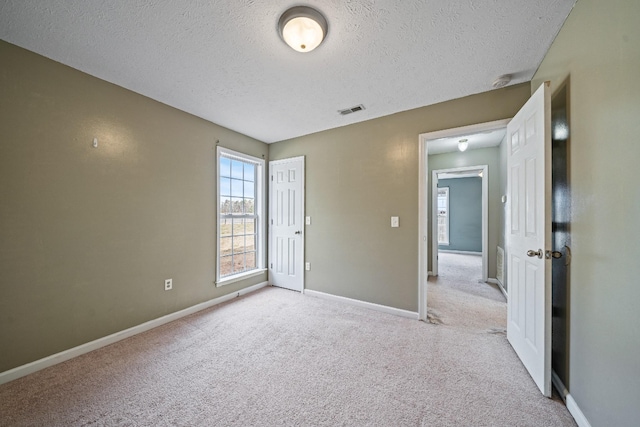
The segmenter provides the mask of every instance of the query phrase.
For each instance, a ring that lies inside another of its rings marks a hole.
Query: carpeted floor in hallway
[[[434,323],[425,323],[274,288],[267,288],[0,386],[0,426],[429,426],[575,426],[574,422],[561,400],[542,397],[503,335],[507,308],[499,290],[477,282],[477,277],[449,275],[443,267],[439,278],[429,283],[429,304]]]

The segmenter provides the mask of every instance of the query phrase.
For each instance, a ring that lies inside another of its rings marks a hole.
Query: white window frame
[[[445,214],[446,241],[442,241],[438,238],[438,245],[446,246],[450,245],[450,212],[449,205],[450,207],[449,198],[449,187],[438,187],[437,201],[438,203],[437,210],[438,208],[438,237],[440,236],[440,231],[439,229],[440,225],[439,221],[440,217],[440,208],[439,204],[440,194],[441,191],[446,194],[446,216]]]
[[[217,249],[216,254],[216,287],[227,285],[248,278],[260,275],[266,271],[265,257],[266,251],[266,215],[265,168],[265,160],[229,149],[219,146],[218,145],[216,159],[216,245]],[[220,276],[220,246],[221,240],[220,219],[222,215],[220,210],[221,192],[220,187],[221,183],[220,174],[220,161],[221,157],[225,157],[255,164],[256,168],[255,180],[256,196],[254,202],[254,210],[256,218],[256,268],[249,271],[226,276],[222,278]]]

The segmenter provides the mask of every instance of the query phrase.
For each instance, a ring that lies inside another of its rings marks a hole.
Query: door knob
[[[536,256],[541,259],[543,258],[543,253],[542,249],[537,250],[539,251],[529,250],[527,252],[527,256],[532,257],[536,257]]]
[[[300,232],[302,231],[296,231],[295,234],[297,234],[297,235],[302,233]]]

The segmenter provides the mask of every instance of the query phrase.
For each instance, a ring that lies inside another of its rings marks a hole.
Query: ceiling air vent
[[[340,110],[338,111],[340,115],[346,115],[363,110],[366,108],[361,104],[347,109]]]

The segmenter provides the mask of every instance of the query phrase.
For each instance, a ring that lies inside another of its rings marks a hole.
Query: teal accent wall
[[[438,187],[449,187],[449,209],[450,213],[449,232],[449,245],[439,245],[439,250],[452,250],[476,252],[482,252],[482,179],[479,177],[469,177],[467,178],[461,178],[443,179],[438,181]]]

